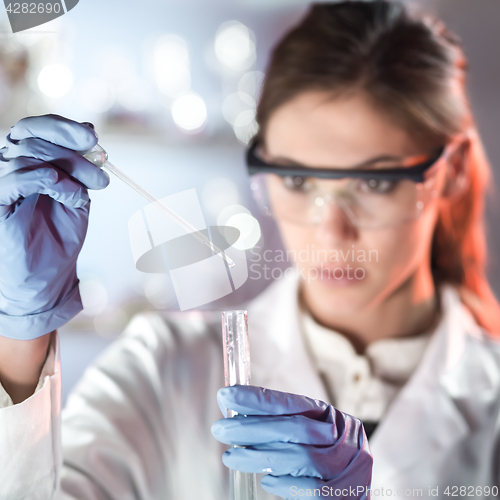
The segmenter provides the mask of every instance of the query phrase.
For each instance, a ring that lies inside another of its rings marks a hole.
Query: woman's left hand
[[[348,497],[354,499],[370,498],[369,490],[371,485],[372,466],[373,460],[362,424],[360,420],[344,413],[321,401],[302,396],[251,386],[233,386],[220,389],[218,393],[218,404],[225,416],[228,409],[239,413],[234,417],[219,420],[212,425],[212,433],[217,440],[229,445],[245,446],[242,448],[231,448],[223,454],[223,463],[231,469],[252,473],[269,472],[261,481],[263,488],[270,493],[286,499],[308,494],[306,490],[319,490],[322,498]]]

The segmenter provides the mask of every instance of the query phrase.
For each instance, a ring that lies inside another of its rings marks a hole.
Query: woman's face
[[[356,228],[335,203],[328,204],[321,221],[318,225],[300,225],[282,220],[277,221],[285,245],[301,273],[306,301],[313,301],[315,310],[327,311],[329,316],[351,314],[364,308],[376,306],[410,282],[417,286],[432,283],[430,268],[430,249],[439,200],[435,198],[429,202],[420,218],[396,226],[379,229]],[[266,129],[266,159],[275,162],[290,161],[313,167],[348,168],[377,157],[388,156],[400,158],[433,153],[437,144],[418,144],[411,135],[374,107],[362,93],[336,100],[321,92],[306,92],[278,108],[271,116]],[[269,189],[272,196],[273,183],[283,181],[273,176]],[[437,183],[444,181],[441,174]]]

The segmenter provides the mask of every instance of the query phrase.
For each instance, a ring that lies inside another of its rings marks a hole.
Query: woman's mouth
[[[358,284],[366,279],[367,273],[366,269],[362,267],[355,267],[348,264],[345,266],[330,267],[322,266],[309,268],[311,279],[318,279],[323,285],[334,287],[346,287]]]

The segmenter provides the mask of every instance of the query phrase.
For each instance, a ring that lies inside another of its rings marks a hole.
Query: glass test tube
[[[241,310],[234,311],[226,311],[222,313],[222,326],[224,357],[225,386],[240,385],[250,385],[250,358],[248,334],[248,324],[247,311]],[[231,500],[256,500],[257,496],[256,475],[253,473],[245,473],[238,471],[230,470]],[[238,413],[228,410],[227,417],[232,417]]]

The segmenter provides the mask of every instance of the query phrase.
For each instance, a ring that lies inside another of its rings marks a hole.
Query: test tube
[[[242,385],[250,385],[250,358],[248,332],[248,324],[247,311],[241,310],[225,311],[222,314],[222,327],[224,359],[225,386]],[[252,473],[246,473],[234,470],[230,470],[230,478],[231,500],[257,500],[256,474]],[[229,409],[226,417],[232,417],[238,413]]]

